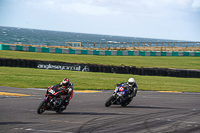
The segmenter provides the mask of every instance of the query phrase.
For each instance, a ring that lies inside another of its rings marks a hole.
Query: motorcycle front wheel
[[[111,106],[112,102],[114,99],[114,97],[112,95],[110,98],[109,97],[105,103],[105,107],[107,107]]]
[[[46,101],[44,99],[40,104],[37,109],[37,113],[40,114],[41,114],[45,111],[46,105]]]

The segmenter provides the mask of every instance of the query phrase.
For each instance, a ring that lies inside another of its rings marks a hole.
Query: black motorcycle
[[[66,95],[61,95],[61,97],[59,98],[55,97],[55,94],[59,92],[57,91],[60,91],[60,89],[55,87],[56,86],[51,86],[47,88],[47,91],[44,99],[39,105],[37,109],[37,113],[40,114],[42,114],[45,110],[56,111],[58,113],[62,113],[63,110],[65,110],[65,108],[61,108],[62,106],[62,100],[66,98]]]
[[[118,91],[117,89],[115,94],[115,91],[112,96],[108,98],[106,102],[105,101],[105,106],[108,107],[112,105],[121,105],[122,107],[126,107],[133,99],[134,98],[129,98],[128,96],[129,92],[126,87],[125,89],[121,84],[118,86]]]

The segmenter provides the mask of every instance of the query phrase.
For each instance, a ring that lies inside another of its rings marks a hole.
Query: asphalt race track
[[[0,132],[3,133],[71,133],[108,133],[106,132],[115,133],[168,133],[200,133],[200,93],[178,93],[160,92],[140,91],[134,99],[131,104],[126,107],[117,106],[105,107],[104,104],[107,99],[112,95],[112,91],[104,91],[83,93],[81,92],[75,92],[74,96],[66,110],[61,115],[53,111],[46,111],[42,114],[37,114],[37,107],[43,99],[46,90],[29,88],[27,89],[7,87],[0,86]],[[15,93],[26,94],[30,96],[23,96],[17,97],[13,95],[7,96],[8,93]],[[1,93],[7,93],[6,95]]]

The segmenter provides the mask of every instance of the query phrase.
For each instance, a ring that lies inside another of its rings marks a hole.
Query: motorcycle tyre
[[[125,104],[121,104],[122,107],[125,107],[129,104],[123,103]]]
[[[121,105],[122,107],[126,107],[129,103],[130,105],[130,101],[131,102],[133,98],[129,99],[129,101],[122,104]]]
[[[109,97],[105,103],[105,107],[107,107],[111,106],[112,102],[114,99],[114,97],[112,95],[110,98]]]
[[[46,101],[44,99],[40,104],[37,109],[37,113],[40,114],[41,114],[45,111],[46,105]]]
[[[65,110],[62,110],[60,107],[56,112],[57,113],[61,113]]]

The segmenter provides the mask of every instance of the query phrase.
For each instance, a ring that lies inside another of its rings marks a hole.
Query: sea
[[[177,43],[179,42],[184,42],[180,40],[173,40],[161,39],[149,38],[131,37],[121,36],[103,35],[97,34],[77,33],[72,32],[54,31],[47,30],[31,29],[15,27],[10,27],[0,26],[0,43],[7,44],[23,44],[38,45],[59,46],[66,46],[66,44],[71,44],[72,46],[72,43],[65,43],[68,42],[81,42],[84,47],[108,47],[114,46],[112,47],[117,47],[120,45],[121,47],[128,46],[132,47],[131,46],[135,47],[140,46],[145,46],[145,47],[161,45],[168,46],[172,46],[176,45],[182,47],[190,47],[199,46],[199,43],[182,43],[184,44]],[[151,43],[143,43],[145,42],[153,42]],[[101,45],[93,45],[95,44],[103,44]],[[160,42],[164,42],[164,44],[162,43]]]

